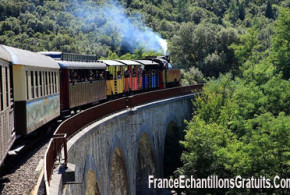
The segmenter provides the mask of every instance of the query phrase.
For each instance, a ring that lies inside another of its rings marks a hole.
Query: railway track
[[[55,130],[60,125],[62,121],[73,116],[75,111],[72,111],[71,115],[56,119],[41,127],[36,131],[32,133],[27,136],[18,138],[15,142],[12,148],[0,169],[0,195],[32,195],[37,194],[38,189],[34,189],[43,176],[43,163],[45,152],[47,148],[49,142],[52,137]],[[82,111],[82,109],[75,112],[77,113]]]
[[[18,139],[13,146],[0,170],[0,195],[9,195],[26,194],[24,195],[32,194],[33,190],[39,179],[42,174],[43,163],[44,155],[48,145],[48,143],[52,136],[54,131],[60,123],[60,121],[55,120],[44,126],[32,134],[23,138]]]

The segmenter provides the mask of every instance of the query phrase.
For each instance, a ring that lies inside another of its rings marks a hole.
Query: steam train
[[[69,113],[82,107],[96,104],[101,101],[126,95],[157,89],[161,89],[180,85],[180,70],[173,68],[168,57],[164,56],[158,57],[153,56],[138,60],[97,60],[96,56],[92,55],[84,55],[61,52],[41,52],[37,53],[3,45],[0,45],[0,143],[0,166],[1,166],[7,154],[18,135],[23,136],[30,134],[49,122],[58,117]]]

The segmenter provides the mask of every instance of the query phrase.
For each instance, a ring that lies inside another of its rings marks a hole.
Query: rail
[[[155,101],[172,97],[184,95],[189,94],[196,90],[201,90],[204,84],[191,85],[193,86],[178,87],[153,91],[126,97],[111,101],[95,106],[77,114],[61,123],[56,130],[53,137],[50,141],[45,155],[44,176],[45,185],[47,188],[50,184],[51,177],[55,164],[55,162],[60,155],[63,147],[64,148],[65,160],[65,166],[67,162],[67,158],[66,143],[72,136],[78,132],[84,127],[93,122],[110,114],[123,110],[127,108],[132,108],[137,106],[143,104]],[[46,187],[46,191],[48,190]]]

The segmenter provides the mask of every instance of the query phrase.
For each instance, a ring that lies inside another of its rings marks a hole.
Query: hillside
[[[185,67],[197,66],[207,75],[215,75],[210,72],[227,72],[235,63],[232,52],[227,47],[232,43],[238,41],[237,35],[245,32],[250,27],[256,25],[263,29],[260,36],[264,39],[265,48],[269,45],[269,35],[272,31],[270,25],[277,16],[279,6],[289,7],[289,0],[281,1],[277,0],[269,1],[258,0],[254,1],[206,0],[201,1],[195,0],[140,0],[105,1],[101,0],[75,0],[71,1],[65,0],[54,1],[36,0],[21,1],[17,0],[0,0],[0,43],[34,51],[61,51],[92,54],[102,57],[108,56],[110,51],[122,55],[140,48],[144,51],[152,50],[161,52],[160,40],[165,39],[170,43],[169,52],[178,66]],[[205,71],[202,67],[211,66],[211,59],[216,59],[223,67],[217,70]],[[187,36],[187,32],[192,33]]]

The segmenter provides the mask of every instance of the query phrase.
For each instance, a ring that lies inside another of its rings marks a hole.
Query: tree
[[[282,72],[283,76],[286,80],[290,78],[290,42],[289,44],[290,38],[290,9],[288,8],[281,8],[280,13],[275,24],[274,33],[272,40],[272,42],[271,55],[273,64],[276,66],[277,70]]]
[[[265,15],[268,19],[269,18],[273,19],[273,13],[272,6],[270,0],[268,0],[267,3],[266,12],[265,10]]]
[[[189,71],[182,69],[181,71],[181,75],[182,79],[181,77],[182,86],[192,85],[194,84],[201,83],[205,82],[205,79],[202,73],[198,68],[192,67],[188,70]]]
[[[287,178],[290,173],[290,99],[290,85],[289,78],[285,78],[285,70],[284,61],[287,57],[285,45],[289,39],[289,22],[287,18],[289,14],[286,9],[281,11],[275,27],[275,33],[272,35],[273,45],[270,50],[261,49],[261,40],[258,39],[258,29],[252,28],[244,35],[240,36],[240,43],[231,46],[241,66],[241,75],[233,77],[229,74],[223,75],[217,79],[213,79],[206,83],[202,94],[194,100],[194,105],[195,111],[192,119],[187,126],[185,138],[181,143],[186,149],[182,155],[183,167],[179,168],[176,173],[179,174],[192,175],[199,178],[211,175],[218,175],[219,177],[230,178],[240,175],[245,178],[253,176],[257,178],[261,175],[272,178],[276,175],[283,175]],[[238,190],[221,189],[218,193],[224,194],[251,193],[288,194],[290,189],[262,189],[258,190],[252,189]],[[187,193],[201,193],[198,190],[190,189]],[[284,75],[274,69],[279,67],[277,62],[281,63],[280,70]],[[202,190],[202,193],[215,193],[209,190]]]
[[[245,18],[245,12],[244,3],[241,3],[239,9],[239,18],[240,20],[244,20]]]

